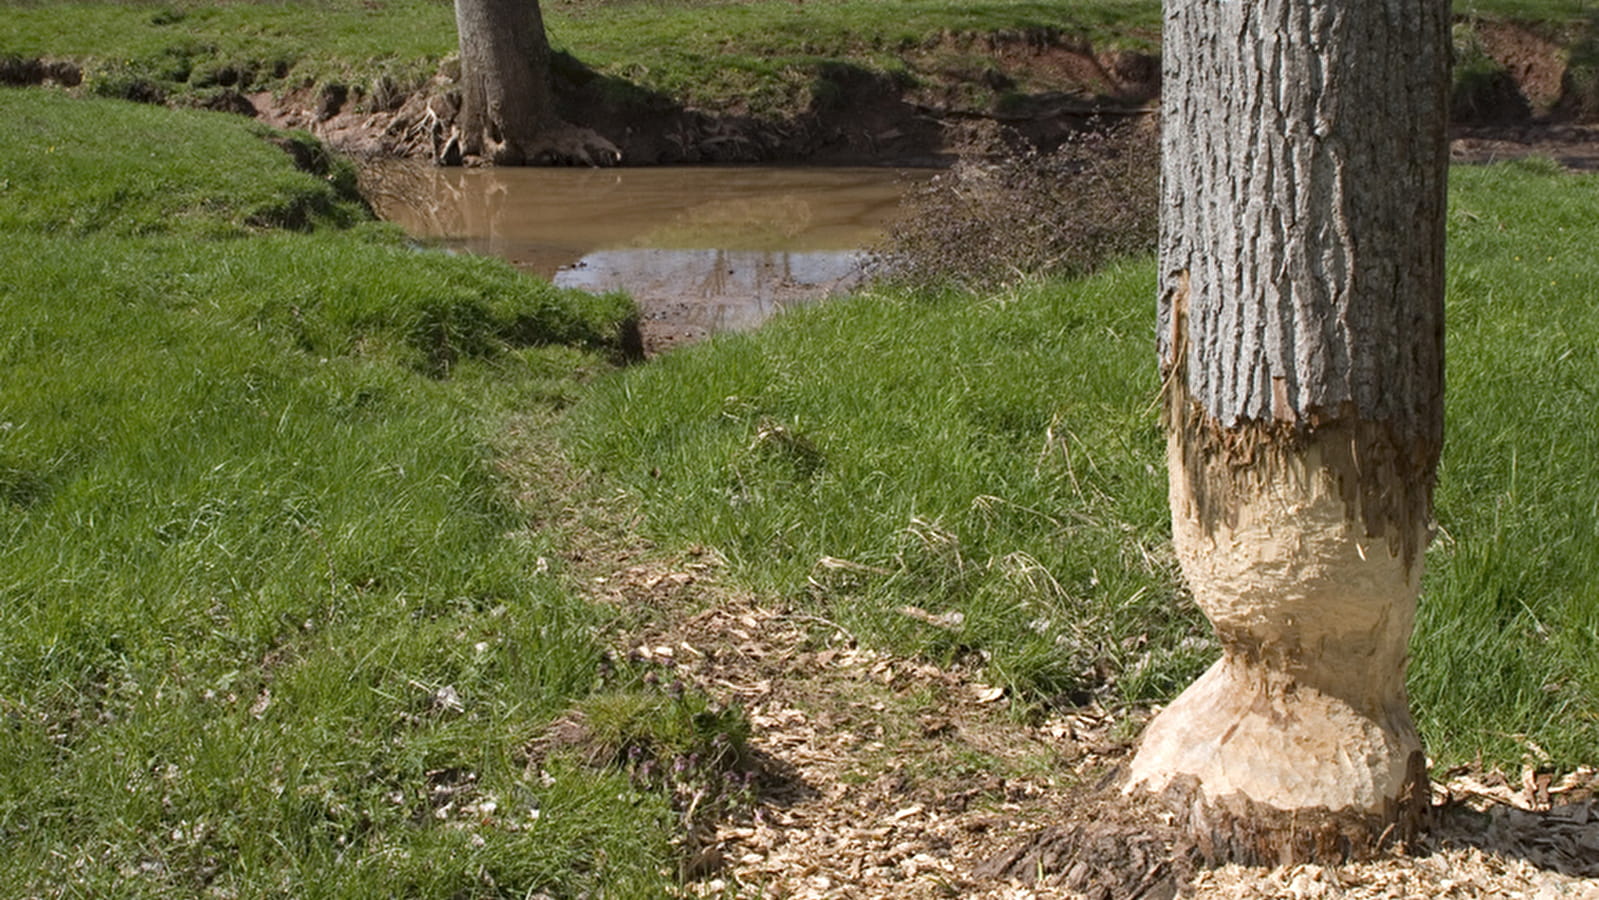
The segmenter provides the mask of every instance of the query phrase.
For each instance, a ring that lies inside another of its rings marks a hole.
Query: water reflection
[[[556,272],[555,284],[598,292],[615,289],[626,289],[636,297],[655,298],[654,309],[645,308],[646,317],[661,321],[670,318],[688,329],[707,332],[750,329],[785,307],[843,292],[860,280],[860,259],[857,251],[809,251],[624,249],[599,251],[584,256],[576,265]]]
[[[626,289],[663,333],[682,326],[674,340],[696,338],[701,332],[752,327],[779,309],[842,290],[859,278],[859,250],[878,239],[907,187],[931,172],[857,168],[735,167],[609,169],[445,169],[424,165],[389,163],[366,171],[363,186],[381,216],[420,236],[440,239],[454,247],[499,256],[560,284],[592,290]]]

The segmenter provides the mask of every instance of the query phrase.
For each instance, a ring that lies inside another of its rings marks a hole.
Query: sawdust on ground
[[[973,666],[942,667],[873,650],[833,622],[727,587],[713,552],[687,556],[669,564],[625,552],[609,560],[589,559],[585,579],[596,598],[628,611],[629,626],[615,636],[617,652],[671,666],[678,677],[721,702],[736,702],[746,711],[769,776],[749,817],[716,825],[699,877],[684,887],[686,896],[788,898],[1048,898],[1170,895],[1170,881],[1141,895],[1103,884],[1069,889],[1067,873],[1045,873],[1028,881],[975,879],[979,866],[1053,823],[1066,822],[1087,797],[1108,783],[1149,711],[1090,708],[1024,715]],[[1175,889],[1183,896],[1227,898],[1372,898],[1459,897],[1599,898],[1599,775],[1587,768],[1557,778],[1532,760],[1519,778],[1462,769],[1435,787],[1435,826],[1423,845],[1381,860],[1337,866],[1296,865],[1267,870],[1231,867],[1201,872]],[[927,614],[909,606],[900,613],[918,619]]]

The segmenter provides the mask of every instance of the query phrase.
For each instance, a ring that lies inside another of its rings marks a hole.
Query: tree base
[[[972,876],[977,881],[1009,880],[1061,888],[1100,900],[1163,900],[1179,895],[1199,869],[1230,864],[1270,866],[1309,862],[1326,864],[1370,858],[1413,844],[1431,815],[1424,763],[1419,753],[1412,761],[1414,790],[1393,819],[1382,814],[1318,809],[1281,811],[1237,795],[1209,800],[1192,777],[1177,779],[1159,793],[1109,786],[1082,800],[1067,821],[1020,840],[1015,846],[977,866]]]
[[[1111,900],[1164,900],[1175,896],[1192,876],[1200,860],[1173,822],[1173,816],[1154,795],[1125,796],[1113,787],[1096,793],[1077,806],[1070,820],[1020,840],[1017,845],[979,865],[971,877],[979,881],[1007,880],[1062,888],[1092,898]]]
[[[527,142],[495,141],[485,137],[474,147],[457,128],[452,128],[449,136],[440,143],[435,153],[435,163],[445,167],[490,164],[497,166],[580,166],[602,168],[620,165],[622,157],[620,150],[611,142],[591,129],[564,122],[556,122],[539,130],[539,136]]]
[[[505,142],[487,143],[482,158],[496,166],[565,166],[610,167],[620,164],[621,152],[609,141],[590,129],[563,122],[556,122],[540,129],[537,137],[526,143]]]
[[[1159,800],[1173,816],[1172,825],[1182,836],[1180,846],[1193,858],[1209,867],[1233,863],[1252,866],[1273,866],[1300,863],[1333,864],[1376,857],[1399,845],[1412,844],[1424,829],[1431,809],[1424,757],[1419,752],[1411,758],[1411,776],[1406,793],[1392,809],[1377,813],[1322,808],[1281,810],[1254,802],[1240,794],[1210,799],[1193,778],[1181,778],[1168,785]]]
[[[620,164],[622,155],[615,145],[591,129],[562,122],[557,122],[541,130],[539,136],[530,146],[522,148],[503,148],[494,154],[493,161],[495,165],[528,165],[610,167]]]
[[[1287,810],[1323,808],[1386,815],[1410,793],[1416,760],[1425,758],[1403,699],[1385,705],[1376,700],[1358,705],[1310,685],[1288,672],[1268,667],[1241,652],[1230,650],[1149,724],[1129,765],[1128,787],[1163,795],[1168,785],[1187,776],[1197,780],[1213,799],[1242,794],[1263,807]]]
[[[1129,767],[1124,793],[1158,796],[1204,861],[1213,864],[1275,865],[1298,862],[1333,862],[1370,857],[1394,842],[1411,842],[1421,829],[1430,801],[1424,755],[1404,705],[1371,713],[1229,653],[1151,722]]]

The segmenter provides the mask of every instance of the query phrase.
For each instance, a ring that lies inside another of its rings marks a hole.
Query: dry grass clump
[[[1158,227],[1159,150],[1154,130],[1139,125],[1081,131],[1052,152],[1013,149],[964,157],[950,170],[911,192],[906,201],[907,214],[893,227],[879,257],[892,279],[920,283],[954,283],[973,286],[995,285],[1031,275],[1084,275],[1111,259],[1152,251]]]

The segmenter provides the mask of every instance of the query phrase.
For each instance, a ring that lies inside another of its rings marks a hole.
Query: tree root
[[[1099,791],[1078,808],[1069,821],[1030,836],[1011,849],[983,863],[973,873],[974,880],[1009,880],[1061,887],[1097,900],[1167,900],[1177,895],[1200,863],[1191,843],[1184,841],[1166,809],[1154,795],[1126,796],[1113,787]]]
[[[435,113],[430,106],[423,127],[431,139],[435,164],[446,167],[491,164],[497,166],[581,166],[602,168],[620,165],[622,152],[610,141],[591,129],[562,121],[556,121],[538,130],[538,136],[525,145],[512,141],[494,140],[485,135],[481,140],[481,149],[475,149],[457,123]]]
[[[1285,811],[1253,802],[1239,794],[1208,800],[1193,777],[1175,779],[1160,797],[1185,840],[1192,843],[1199,858],[1211,865],[1234,864],[1269,866],[1308,862],[1326,864],[1369,859],[1416,842],[1430,824],[1430,788],[1423,755],[1418,752],[1410,757],[1405,791],[1380,813],[1320,808]]]
[[[1412,761],[1414,792],[1386,816],[1349,811],[1301,810],[1287,812],[1252,803],[1240,795],[1208,801],[1193,778],[1176,779],[1162,794],[1136,790],[1126,794],[1115,784],[1101,788],[1079,806],[1068,821],[1033,835],[979,866],[972,874],[976,880],[1012,880],[1063,887],[1099,900],[1152,900],[1176,896],[1199,868],[1234,864],[1271,866],[1295,862],[1333,863],[1353,859],[1368,859],[1414,842],[1427,823],[1426,771],[1420,759]]]
[[[609,167],[618,165],[621,161],[621,152],[613,143],[589,128],[559,121],[539,130],[537,138],[528,147],[519,147],[509,144],[500,144],[489,156],[494,165],[527,165]]]

